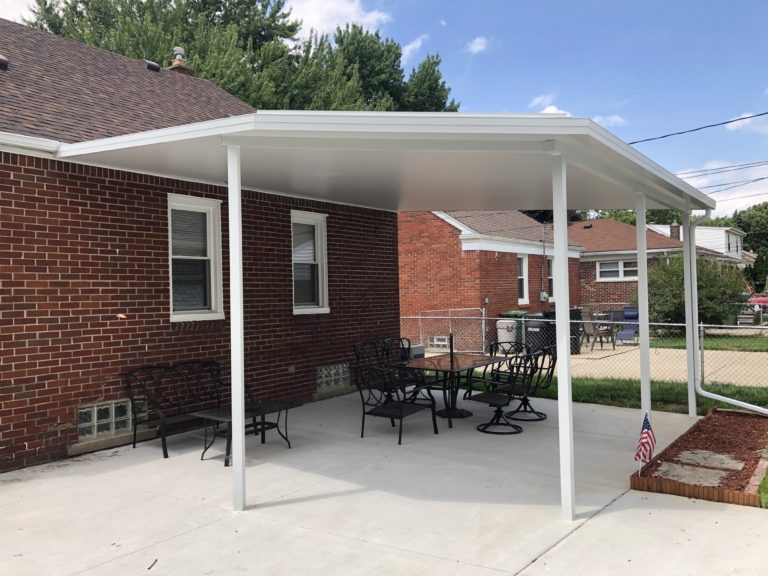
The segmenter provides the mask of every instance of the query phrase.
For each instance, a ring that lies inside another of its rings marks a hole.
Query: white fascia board
[[[463,251],[481,251],[535,255],[544,255],[550,257],[554,257],[554,248],[549,242],[542,251],[541,242],[484,235],[478,234],[466,235],[462,234],[460,237]],[[568,258],[579,258],[580,252],[579,247],[571,246],[568,251]]]
[[[455,218],[452,217],[444,212],[440,211],[433,211],[432,214],[444,221],[455,228],[460,231],[462,235],[477,235],[477,232],[464,224]]]
[[[632,147],[598,124],[590,120],[590,136],[596,140],[609,147],[629,160],[636,165],[696,200],[704,206],[698,209],[716,208],[716,201],[698,190]]]
[[[49,154],[55,154],[59,149],[61,145],[59,141],[48,139],[17,134],[6,132],[0,132],[0,146],[16,149],[22,151],[26,150],[38,152],[43,152]]]
[[[622,251],[598,252],[581,253],[581,261],[604,261],[637,258],[637,250],[624,250]],[[653,249],[646,250],[646,252],[649,256],[654,255],[682,252],[682,247],[679,248]]]
[[[62,144],[57,155],[61,158],[145,146],[213,136],[221,136],[250,130],[255,127],[255,113],[238,116],[148,131],[101,139],[69,144]]]

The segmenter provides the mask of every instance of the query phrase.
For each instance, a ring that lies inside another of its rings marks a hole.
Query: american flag
[[[652,458],[656,442],[655,436],[651,427],[647,412],[644,419],[638,444],[634,460],[642,462],[649,462]]]

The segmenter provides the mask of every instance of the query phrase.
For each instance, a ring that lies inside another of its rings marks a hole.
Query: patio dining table
[[[415,370],[426,371],[432,371],[442,374],[443,393],[445,408],[437,411],[437,415],[448,419],[449,428],[452,428],[452,420],[466,418],[472,415],[471,411],[457,407],[457,399],[462,377],[466,378],[472,370],[503,361],[504,357],[486,355],[446,353],[440,355],[410,360],[404,363],[404,367]]]

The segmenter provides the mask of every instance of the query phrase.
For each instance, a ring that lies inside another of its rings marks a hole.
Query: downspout
[[[768,416],[768,409],[703,390],[703,376],[701,368],[702,364],[702,352],[699,348],[698,327],[698,299],[696,282],[694,282],[692,288],[692,293],[694,305],[693,316],[694,322],[692,322],[694,346],[694,352],[696,356],[694,386],[696,393],[702,397],[721,402]],[[695,228],[697,224],[689,221],[689,236],[694,244],[692,252],[692,268],[695,279],[696,261],[695,238]],[[705,222],[711,218],[711,210],[707,209],[704,217],[699,223]]]

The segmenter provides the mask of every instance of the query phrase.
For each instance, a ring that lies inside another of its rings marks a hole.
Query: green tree
[[[406,83],[401,63],[402,49],[398,43],[353,24],[337,30],[332,44],[327,37],[311,33],[308,40],[297,41],[301,23],[292,17],[283,0],[37,0],[29,25],[132,58],[152,60],[165,67],[170,64],[173,46],[184,47],[197,76],[210,80],[256,108],[278,109],[373,110],[458,110],[458,104],[449,99],[450,91],[439,70],[440,56],[429,56],[416,67]]]
[[[399,44],[390,39],[382,39],[378,31],[370,32],[363,29],[360,25],[352,24],[342,28],[337,28],[334,38],[335,49],[340,55],[345,75],[349,80],[356,74],[359,78],[365,107],[369,110],[391,111],[403,109],[403,102],[405,89],[404,76],[401,66],[401,48]]]
[[[737,228],[739,228],[746,233],[744,240],[744,249],[757,252],[768,249],[768,201],[755,205],[742,211],[735,212],[733,218]]]
[[[712,259],[699,257],[697,261],[697,277],[699,317],[700,321],[706,324],[725,324],[734,320],[737,313],[744,303],[744,284],[741,274],[737,268],[723,264]],[[680,255],[659,260],[649,267],[648,276],[649,310],[651,323],[683,323],[685,319],[685,303],[683,265],[683,259]]]
[[[442,61],[438,55],[428,55],[417,67],[413,69],[405,87],[403,108],[412,111],[437,112],[444,111],[458,111],[459,105],[452,99],[448,101],[450,90],[443,79],[439,67]]]
[[[667,224],[678,223],[682,220],[680,214],[677,210],[662,209],[650,209],[646,211],[646,223]],[[634,210],[610,209],[606,210],[598,210],[591,214],[591,218],[607,218],[630,224],[634,226],[636,223],[636,215]]]
[[[764,249],[760,249],[757,253],[757,257],[754,263],[748,270],[748,277],[751,281],[752,285],[756,292],[765,292],[768,287],[768,250]]]

